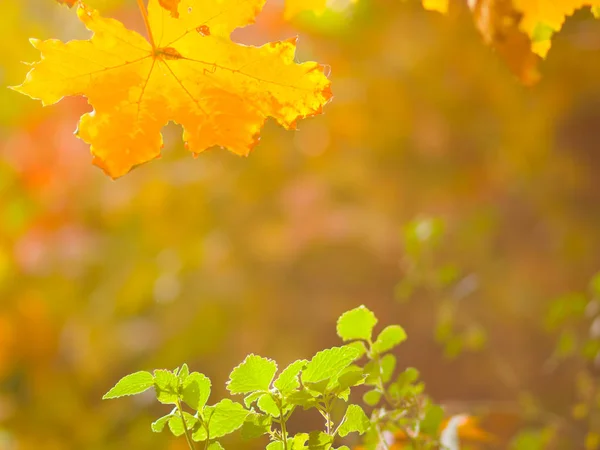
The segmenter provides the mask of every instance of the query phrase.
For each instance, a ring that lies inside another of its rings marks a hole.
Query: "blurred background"
[[[276,359],[282,365],[337,343],[335,321],[341,313],[363,303],[375,312],[382,325],[403,324],[410,339],[397,351],[400,366],[419,367],[431,396],[454,412],[488,414],[499,411],[519,416],[521,448],[535,448],[557,428],[566,448],[596,448],[600,444],[597,375],[600,281],[590,283],[600,265],[600,23],[585,9],[569,19],[540,68],[541,82],[525,88],[495,53],[483,43],[468,14],[449,17],[424,10],[418,1],[370,0],[332,2],[324,15],[305,11],[285,21],[282,1],[269,0],[256,25],[234,32],[234,39],[255,45],[300,34],[297,59],[330,64],[334,99],[322,115],[300,122],[298,130],[288,132],[268,122],[259,145],[247,159],[213,149],[194,159],[183,147],[179,126],[166,127],[164,156],[113,182],[91,163],[88,147],[72,135],[79,116],[90,109],[84,99],[66,99],[50,108],[5,88],[0,91],[0,449],[185,449],[185,441],[150,432],[150,422],[168,411],[149,396],[105,402],[100,397],[122,376],[133,371],[176,367],[184,362],[213,379],[213,403],[226,394],[224,384],[231,369],[251,352]],[[38,60],[38,52],[28,44],[28,37],[69,39],[89,36],[72,11],[50,0],[2,0],[0,23],[0,85],[19,85],[28,69],[19,62]],[[92,0],[95,7],[143,33],[142,21],[134,0]],[[237,442],[235,437],[224,442],[230,448],[263,448]]]

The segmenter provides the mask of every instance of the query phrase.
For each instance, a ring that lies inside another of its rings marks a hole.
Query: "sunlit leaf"
[[[94,35],[87,41],[32,40],[32,45],[41,52],[42,59],[33,65],[24,82],[15,90],[40,100],[45,105],[56,103],[64,97],[84,95],[95,110],[81,117],[77,135],[91,146],[94,162],[112,177],[122,176],[135,166],[159,157],[163,143],[161,130],[171,120],[183,126],[183,138],[189,151],[195,154],[213,146],[221,146],[241,155],[247,155],[257,142],[260,131],[266,119],[272,117],[285,128],[293,128],[299,119],[320,113],[331,97],[330,82],[324,74],[325,67],[313,62],[295,64],[296,39],[269,43],[260,47],[247,46],[232,42],[229,37],[233,30],[253,22],[266,0],[181,0],[175,15],[173,0],[162,0],[172,6],[168,12],[159,4],[159,0],[148,0],[148,13],[151,36],[148,40],[115,20],[105,18],[81,2],[77,9],[77,16]]]
[[[161,369],[154,371],[154,384],[157,400],[162,403],[167,404],[176,404],[178,397],[178,385],[179,381],[176,375],[168,370]]]
[[[401,343],[407,338],[406,333],[403,328],[397,325],[393,325],[385,328],[382,331],[378,336],[372,347],[376,353],[382,353],[390,350]]]
[[[308,382],[315,383],[332,377],[338,374],[345,368],[351,364],[359,356],[359,351],[352,347],[345,346],[341,347],[336,347],[319,352],[311,359],[302,373],[301,377],[303,382]]]
[[[360,406],[351,404],[350,406],[349,404],[338,430],[339,435],[343,437],[352,432],[358,432],[360,435],[367,431],[370,425],[370,421]]]
[[[127,375],[117,382],[118,383],[103,396],[103,399],[109,399],[142,393],[154,385],[154,378],[151,373],[144,371],[140,371]]]
[[[299,387],[299,383],[298,376],[300,372],[305,366],[308,362],[305,360],[299,360],[292,363],[282,371],[278,378],[274,381],[273,386],[279,390],[283,394],[290,392]]]
[[[369,340],[371,339],[372,331],[377,322],[375,315],[365,307],[361,305],[361,306],[352,310],[348,311],[341,315],[337,322],[337,335],[345,341],[358,339]]]
[[[230,378],[227,384],[227,389],[233,394],[246,393],[256,391],[264,391],[268,390],[275,374],[277,370],[277,364],[272,360],[255,355],[248,355],[241,364],[234,368],[230,375]]]

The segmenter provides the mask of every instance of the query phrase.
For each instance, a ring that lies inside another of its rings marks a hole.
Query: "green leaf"
[[[189,369],[188,364],[184,363],[179,370],[175,369],[174,373],[177,375],[180,383],[181,386],[189,375]]]
[[[203,374],[197,372],[193,372],[186,377],[182,387],[182,400],[192,408],[198,411],[202,410],[210,395],[211,389],[211,380]],[[181,377],[181,371],[179,375]]]
[[[255,413],[250,413],[246,418],[241,428],[241,433],[242,439],[246,440],[253,439],[268,433],[270,431],[272,420],[271,416]]]
[[[224,450],[224,447],[217,441],[212,441],[207,448],[207,450]]]
[[[359,357],[359,350],[353,347],[347,346],[335,347],[317,353],[311,360],[303,371],[301,377],[303,382],[311,382],[313,383],[330,378],[337,375]]]
[[[273,398],[271,394],[263,394],[258,401],[257,405],[261,411],[274,417],[279,417],[280,413],[276,403]]]
[[[277,370],[277,364],[272,360],[251,354],[245,358],[241,364],[234,368],[230,375],[230,379],[227,384],[227,389],[233,394],[246,393],[256,391],[267,391]]]
[[[382,396],[382,393],[377,390],[374,389],[365,393],[363,396],[363,402],[370,406],[376,406],[379,402]]]
[[[333,436],[330,436],[323,432],[315,431],[309,433],[308,440],[308,450],[328,450],[331,448],[333,441]]]
[[[274,442],[271,442],[266,446],[265,450],[284,450],[284,446],[282,441],[272,441]]]
[[[326,389],[327,391],[336,392],[338,393],[349,389],[349,388],[363,384],[366,376],[362,368],[355,365],[351,365],[341,371],[339,375],[331,379]]]
[[[214,409],[209,419],[208,425],[210,438],[217,438],[228,434],[236,430],[242,426],[246,418],[251,413],[240,404],[227,399],[223,399],[213,407]]]
[[[345,345],[348,347],[356,348],[359,352],[357,359],[361,357],[367,353],[367,349],[364,342],[362,341],[355,341]]]
[[[360,406],[351,404],[347,409],[343,419],[338,429],[338,432],[340,436],[344,437],[352,432],[357,432],[361,434],[365,433],[369,428],[370,422],[368,418]]]
[[[420,384],[414,385],[413,383],[418,379],[419,373],[417,369],[413,368],[407,368],[405,371],[399,374],[395,382],[388,387],[388,391],[391,396],[397,399],[403,398],[410,394],[415,395],[419,394],[424,387]]]
[[[393,374],[396,364],[396,357],[391,354],[385,354],[380,360],[381,374],[381,378],[384,383],[388,382]]]
[[[154,385],[154,378],[151,373],[144,371],[139,371],[134,373],[127,375],[119,380],[116,385],[107,392],[102,398],[107,399],[119,398],[119,397],[139,394],[145,391]]]
[[[204,426],[200,426],[194,431],[192,435],[192,439],[197,442],[200,441],[206,441],[208,437],[206,429]],[[205,411],[206,409],[207,408],[213,408],[212,407],[205,407]]]
[[[154,384],[157,400],[164,404],[176,404],[178,397],[178,379],[175,374],[167,370],[160,369],[154,371]]]
[[[372,350],[376,353],[380,354],[390,350],[401,343],[406,340],[407,336],[403,328],[397,325],[392,325],[384,328],[375,341],[372,346]]]
[[[441,406],[429,403],[426,408],[425,412],[425,416],[421,422],[420,428],[423,433],[433,437],[437,437],[440,426],[444,418],[444,411]]]
[[[299,360],[292,363],[285,368],[274,382],[273,385],[284,395],[296,389],[300,386],[298,378],[299,373],[306,365],[308,361],[304,360]]]
[[[347,389],[340,391],[336,393],[336,397],[342,399],[346,402],[349,400],[350,392],[351,392],[350,388],[347,388]]]
[[[377,321],[375,315],[363,305],[362,305],[354,309],[344,313],[337,321],[337,335],[345,341],[351,340],[360,339],[369,341],[372,335],[372,331]]]
[[[305,410],[314,406],[318,403],[317,398],[319,394],[315,393],[312,393],[307,390],[293,391],[286,399],[286,401],[293,405],[302,406]]]
[[[168,421],[169,428],[174,436],[179,436],[184,435],[185,431],[182,418],[178,415],[172,415]],[[188,430],[192,430],[195,426],[199,419],[186,412],[184,412],[185,422]]]
[[[174,416],[172,414],[168,414],[158,419],[151,424],[151,428],[153,432],[162,432],[169,419]]]
[[[291,441],[291,449],[294,450],[304,450],[308,448],[306,444],[307,440],[308,442],[309,437],[308,433],[297,433],[293,438]]]
[[[247,408],[249,408],[252,403],[261,397],[265,393],[262,391],[255,391],[248,395],[244,398],[244,403]]]

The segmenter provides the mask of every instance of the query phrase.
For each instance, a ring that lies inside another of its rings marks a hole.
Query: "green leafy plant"
[[[396,358],[390,351],[407,339],[401,326],[392,325],[385,328],[373,339],[373,330],[378,320],[364,305],[343,314],[337,321],[337,334],[346,344],[317,352],[310,360],[297,360],[278,373],[277,362],[251,353],[232,370],[226,388],[232,395],[241,396],[241,402],[224,399],[213,405],[207,405],[211,390],[211,381],[203,374],[190,371],[186,363],[174,370],[141,371],[125,376],[102,398],[109,399],[139,394],[153,387],[160,403],[173,405],[171,412],[152,423],[151,430],[160,433],[167,427],[174,436],[185,436],[190,449],[195,449],[196,442],[203,442],[203,449],[221,450],[220,438],[240,429],[242,438],[251,439],[269,435],[268,450],[309,450],[349,449],[345,446],[337,447],[338,441],[353,432],[365,436],[364,443],[366,448],[373,449],[378,446],[389,448],[391,436],[408,440],[416,450],[439,447],[439,433],[443,415],[442,408],[434,404],[423,394],[424,384],[418,381],[418,370],[409,367],[395,376]],[[288,424],[297,408],[319,412],[324,421],[323,428],[291,435],[288,431]],[[362,385],[368,388],[362,397],[363,404],[372,410],[369,418],[361,405],[350,402],[352,390]],[[338,418],[341,405],[345,412]]]

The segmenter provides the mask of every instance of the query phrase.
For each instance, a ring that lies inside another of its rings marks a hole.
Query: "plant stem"
[[[282,432],[284,450],[287,450],[287,438],[286,421],[284,417],[282,408],[279,408],[280,414],[281,433]]]
[[[196,450],[185,420],[183,408],[182,407],[179,398],[177,400],[177,407],[179,411],[182,421],[185,436],[190,450]],[[208,443],[208,438],[207,441]]]
[[[149,21],[148,12],[143,0],[137,0],[137,4],[140,11],[142,15],[148,36],[150,43],[152,46],[153,50],[156,50],[157,47],[156,47],[153,36]]]

